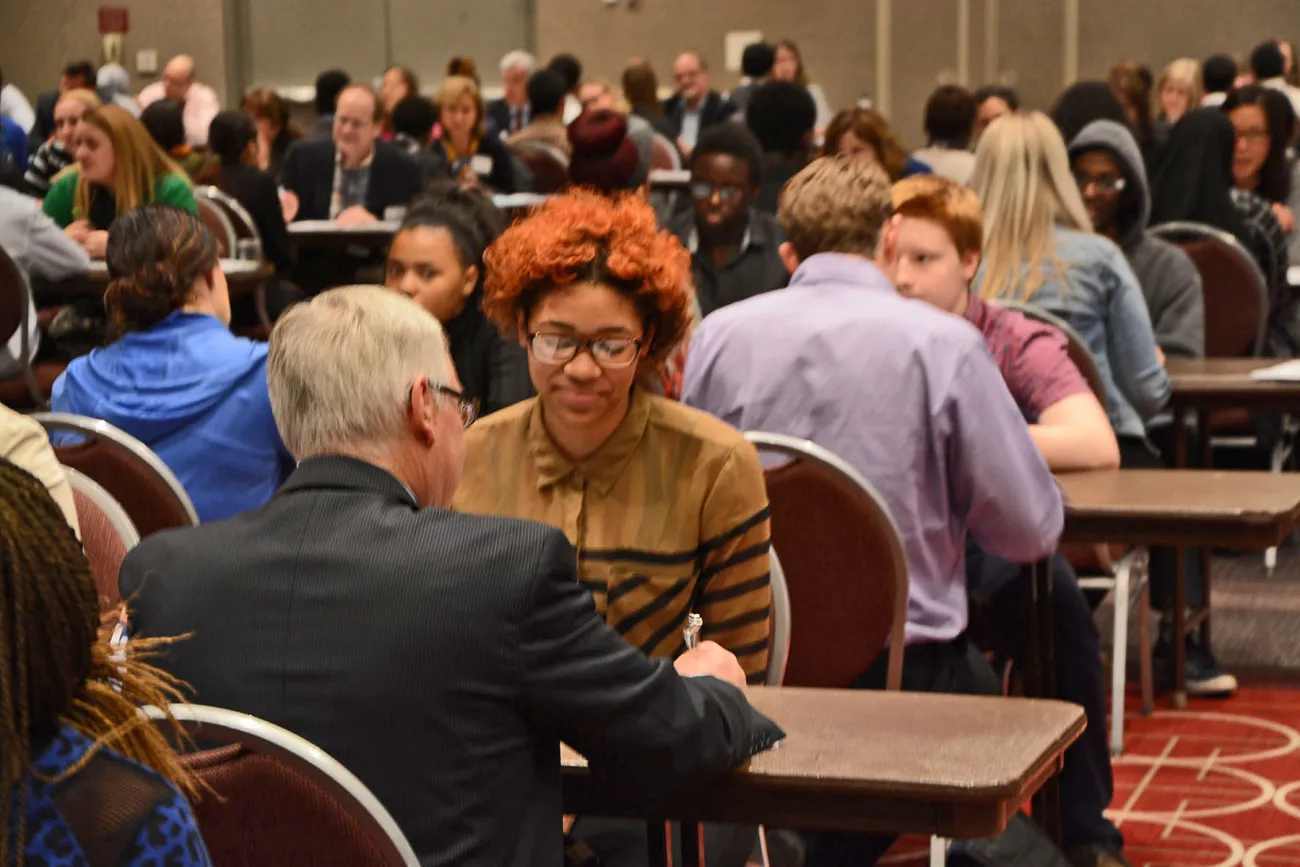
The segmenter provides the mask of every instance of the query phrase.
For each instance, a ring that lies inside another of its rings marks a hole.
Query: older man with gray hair
[[[502,98],[489,101],[486,107],[488,116],[498,133],[507,136],[518,132],[528,125],[531,119],[527,88],[529,80],[537,65],[536,57],[524,50],[515,50],[506,54],[499,63],[504,94]]]
[[[182,54],[172,58],[164,67],[161,80],[146,86],[137,97],[139,108],[143,110],[153,103],[165,99],[181,103],[183,107],[183,115],[187,144],[196,147],[206,146],[211,122],[221,110],[220,101],[212,88],[195,80],[195,62],[192,57]]]
[[[120,589],[133,603],[133,636],[193,636],[172,646],[160,666],[192,687],[195,701],[254,714],[307,738],[353,771],[391,812],[423,865],[561,865],[560,740],[585,753],[595,772],[620,780],[642,796],[706,781],[727,771],[780,733],[747,705],[742,669],[733,655],[709,641],[671,661],[650,661],[597,618],[591,594],[578,583],[574,551],[560,531],[535,522],[460,514],[447,509],[462,474],[463,428],[474,421],[475,407],[463,398],[440,323],[415,302],[379,286],[333,289],[284,313],[272,333],[267,372],[273,414],[298,468],[268,505],[232,519],[151,536],[132,551],[121,568]]]

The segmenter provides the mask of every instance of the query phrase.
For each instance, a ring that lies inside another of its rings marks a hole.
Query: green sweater
[[[74,213],[74,207],[79,171],[72,170],[58,178],[51,186],[43,202],[43,211],[61,227],[65,227],[79,219],[91,219],[91,215]],[[152,202],[173,205],[198,214],[198,209],[190,182],[184,177],[170,173],[157,178]],[[95,229],[107,230],[109,225],[94,225]]]

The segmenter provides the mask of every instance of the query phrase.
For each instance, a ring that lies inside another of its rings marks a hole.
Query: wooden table
[[[340,226],[335,221],[321,220],[304,220],[288,224],[289,238],[294,247],[344,249],[351,247],[363,247],[369,249],[377,249],[387,246],[400,225],[400,221],[386,221],[350,226]]]
[[[110,279],[106,263],[97,259],[85,274],[59,281],[34,281],[33,294],[38,307],[69,302],[78,298],[92,297],[101,298]],[[255,290],[274,274],[274,268],[269,262],[231,259],[220,259],[219,264],[226,277],[231,296],[236,297]]]
[[[986,837],[1002,831],[1012,816],[1062,765],[1064,751],[1085,729],[1083,709],[1058,701],[920,693],[750,687],[750,702],[784,728],[788,736],[777,748],[758,755],[716,784],[673,795],[653,821],[682,820],[684,862],[691,845],[686,833],[701,821],[854,832],[909,833],[950,838]],[[585,760],[567,747],[562,749],[564,812],[581,815],[647,818],[623,806],[588,772]]]
[[[1184,549],[1190,547],[1221,547],[1263,549],[1277,545],[1300,525],[1300,476],[1253,471],[1178,470],[1108,470],[1057,474],[1067,504],[1062,541],[1088,543],[1103,542],[1174,546],[1178,551],[1178,579],[1175,586],[1174,634],[1180,636],[1199,625],[1208,632],[1210,582],[1208,569],[1205,576],[1206,606],[1190,618],[1185,613]],[[1185,707],[1186,700],[1183,641],[1175,641],[1175,707]]]

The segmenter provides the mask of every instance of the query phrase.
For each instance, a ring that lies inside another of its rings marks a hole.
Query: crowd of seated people
[[[10,84],[0,89],[0,247],[35,284],[27,333],[0,334],[0,379],[61,348],[40,326],[41,288],[106,265],[102,346],[76,354],[52,388],[51,409],[108,421],[158,454],[192,498],[201,526],[146,539],[125,561],[120,582],[132,634],[189,699],[259,715],[307,737],[356,772],[395,816],[423,863],[555,863],[584,850],[612,867],[644,856],[645,824],[562,816],[554,747],[561,738],[645,793],[718,776],[748,756],[767,722],[744,702],[744,688],[768,677],[772,608],[769,509],[759,457],[740,431],[761,430],[809,440],[840,455],[879,491],[900,529],[909,570],[903,689],[999,695],[1003,691],[982,650],[1025,661],[1033,601],[1021,564],[1051,557],[1058,695],[1083,707],[1089,727],[1064,755],[1060,846],[1070,865],[1125,865],[1123,835],[1105,815],[1114,793],[1096,604],[1058,549],[1064,509],[1052,472],[1174,465],[1168,360],[1205,355],[1205,284],[1192,258],[1152,230],[1171,221],[1201,223],[1233,236],[1260,267],[1267,295],[1265,355],[1300,356],[1300,290],[1287,275],[1300,250],[1300,92],[1290,43],[1263,42],[1241,64],[1226,54],[1149,68],[1122,60],[1102,80],[1074,82],[1040,113],[1005,86],[940,85],[926,98],[921,129],[897,130],[880,110],[813,83],[794,41],[748,45],[740,84],[726,93],[697,50],[673,58],[668,99],[644,56],[602,79],[567,52],[544,62],[521,50],[500,58],[501,97],[489,100],[474,58],[457,55],[424,91],[412,67],[391,64],[369,84],[335,68],[318,75],[310,128],[271,87],[252,88],[223,106],[183,54],[136,96],[123,88],[121,67],[72,63],[33,106]],[[65,670],[64,693],[41,703],[43,731],[9,735],[20,782],[0,792],[11,815],[52,797],[43,775],[56,753],[127,766],[183,829],[192,785],[167,746],[102,728],[173,683],[151,669],[115,700],[103,693],[100,639],[80,626],[74,637],[5,650],[0,665]],[[79,600],[87,571],[71,532],[37,559],[23,554],[31,533],[51,533],[52,495],[76,527],[67,487],[39,431],[0,407],[0,510],[22,512],[19,531],[0,525],[1,606],[45,604],[40,579],[56,575]],[[267,344],[235,335],[252,295],[234,296],[194,186],[214,185],[248,212],[270,275],[260,297],[277,323]],[[1153,654],[1165,683],[1178,657],[1191,695],[1229,697],[1238,686],[1199,637],[1172,634],[1177,552],[1156,545],[1150,563],[1152,603],[1165,614]],[[799,832],[808,867],[877,863],[892,836]],[[536,185],[528,153],[556,159],[570,187],[527,210],[501,210]],[[706,826],[710,863],[743,865],[756,840],[751,827]],[[294,245],[304,220],[383,234],[384,244]],[[375,716],[400,721],[384,736],[433,760],[415,763],[374,752]],[[1096,393],[1068,353],[1068,337],[1081,339],[1105,389]],[[1209,604],[1198,557],[1185,558],[1187,605]],[[43,836],[10,822],[0,842],[40,856]],[[975,861],[1024,832],[1016,826],[994,841],[956,844]],[[690,613],[702,617],[701,647],[687,651],[682,634]],[[884,654],[852,686],[884,688]],[[40,812],[79,839],[85,816]],[[103,714],[83,719],[62,709],[103,700]],[[1069,336],[1033,318],[1037,310],[1065,321]],[[207,863],[197,836],[180,863]],[[155,814],[120,816],[146,832]],[[337,635],[364,651],[339,656]]]

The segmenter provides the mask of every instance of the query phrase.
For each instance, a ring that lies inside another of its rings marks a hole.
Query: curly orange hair
[[[633,298],[648,330],[655,332],[644,363],[657,370],[690,328],[692,305],[689,254],[674,235],[658,229],[654,212],[647,202],[631,194],[612,199],[589,191],[575,191],[550,199],[535,212],[506,230],[485,252],[486,275],[482,311],[506,336],[515,332],[520,313],[526,318],[541,298],[560,287],[583,282],[602,283]]]

